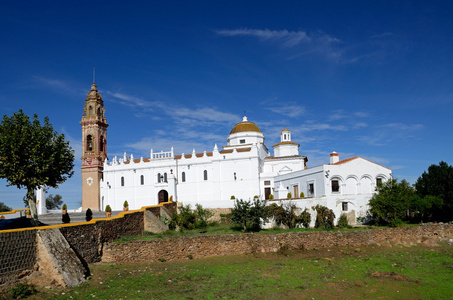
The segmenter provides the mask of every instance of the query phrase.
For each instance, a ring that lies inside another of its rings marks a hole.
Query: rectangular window
[[[308,184],[307,193],[309,195],[306,195],[310,197],[314,196],[314,183],[310,183]]]
[[[340,189],[338,180],[332,180],[331,182],[332,192],[339,192]]]
[[[241,144],[245,144],[245,139],[241,139],[240,142]]]
[[[270,186],[271,182],[269,181],[264,181],[264,185],[266,186]]]
[[[342,211],[348,211],[348,203],[346,202],[342,202]]]

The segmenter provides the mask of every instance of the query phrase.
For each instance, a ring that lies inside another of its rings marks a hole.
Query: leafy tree
[[[411,213],[416,221],[421,221],[419,220],[427,221],[433,218],[435,214],[439,212],[443,204],[443,199],[439,197],[435,196],[428,195],[423,197],[417,194],[415,194],[411,201],[410,208]]]
[[[8,186],[15,186],[18,188],[25,188],[27,191],[26,196],[28,200],[33,219],[34,224],[38,225],[38,218],[36,210],[36,201],[34,195],[34,190],[42,186],[46,186],[55,188],[73,175],[74,159],[74,153],[69,144],[65,139],[63,134],[58,134],[53,128],[47,116],[42,125],[38,119],[38,115],[35,114],[32,121],[21,109],[10,117],[5,115],[0,125],[0,178],[5,178],[8,182]]]
[[[233,222],[242,226],[245,233],[247,230],[248,226],[252,228],[252,230],[260,230],[261,221],[266,219],[265,212],[265,204],[258,199],[254,199],[253,203],[250,201],[246,201],[242,200],[236,200],[234,207],[231,212],[231,219]]]
[[[334,227],[334,223],[335,215],[333,211],[324,206],[318,204],[314,207],[311,208],[317,212],[317,214],[315,222],[315,228],[319,228],[321,227],[325,229],[333,229]]]
[[[449,220],[453,219],[453,166],[448,165],[446,162],[442,161],[437,165],[432,165],[428,167],[428,171],[423,173],[418,179],[415,184],[415,188],[417,193],[420,197],[424,197],[429,195],[437,197],[443,199],[442,212],[444,218]]]
[[[370,211],[374,219],[379,223],[386,223],[395,225],[399,224],[406,214],[409,209],[412,202],[414,201],[415,191],[405,179],[400,182],[396,179],[391,179],[376,187],[377,193],[373,195],[369,203],[371,208]]]
[[[0,202],[0,212],[5,212],[13,210],[2,202]]]
[[[50,210],[53,209],[59,209],[63,202],[62,200],[62,196],[58,194],[57,193],[54,197],[52,194],[48,194],[50,195],[46,198],[46,208]]]

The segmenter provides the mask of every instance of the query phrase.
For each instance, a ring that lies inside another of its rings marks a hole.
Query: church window
[[[161,175],[159,172],[157,175],[157,182],[160,183],[161,181]]]
[[[141,185],[144,185],[144,175],[141,175],[140,177],[140,181]]]
[[[204,170],[204,179],[205,181],[208,180],[208,175],[207,170]]]
[[[340,190],[339,181],[337,180],[332,180],[331,183],[332,192],[338,193]]]
[[[93,140],[91,135],[88,135],[87,138],[87,145],[86,147],[87,151],[93,151]]]
[[[182,182],[185,182],[186,180],[185,172],[182,172],[182,177],[181,175],[182,179]]]
[[[167,182],[167,173],[164,173],[164,182]]]
[[[121,186],[124,186],[124,177],[121,177]]]
[[[382,185],[382,178],[376,178],[376,186],[378,187]]]
[[[309,183],[308,186],[307,192],[307,196],[312,197],[310,196],[314,196],[314,183]]]
[[[342,211],[348,211],[348,202],[342,202]]]
[[[241,139],[240,142],[241,144],[245,144],[245,139]]]

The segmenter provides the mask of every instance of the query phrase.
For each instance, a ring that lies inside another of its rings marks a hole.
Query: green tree
[[[57,194],[54,196],[51,194],[50,193],[48,197],[46,197],[46,208],[50,210],[53,209],[59,209],[63,202],[62,200],[62,196],[58,194]]]
[[[2,202],[0,202],[0,212],[5,212],[13,210]]]
[[[73,175],[74,159],[74,153],[69,144],[65,139],[63,134],[58,134],[53,128],[47,116],[44,120],[42,126],[36,113],[32,120],[21,110],[10,117],[5,115],[0,125],[0,178],[5,178],[8,182],[8,186],[14,186],[27,189],[26,196],[28,200],[34,224],[38,225],[38,218],[36,210],[36,201],[34,195],[34,190],[42,186],[46,186],[55,188]]]
[[[443,203],[441,211],[445,219],[449,220],[453,220],[453,166],[448,165],[446,162],[442,161],[437,165],[432,165],[428,167],[428,170],[423,173],[418,179],[415,184],[415,188],[417,193],[420,197],[424,197],[429,195],[438,197],[442,199]]]
[[[234,207],[231,212],[231,219],[233,222],[242,226],[245,233],[250,226],[254,230],[260,230],[260,226],[262,223],[262,221],[266,219],[265,212],[265,204],[258,199],[255,198],[253,202],[249,201],[240,200],[236,200]]]
[[[387,223],[391,225],[396,225],[400,223],[405,216],[410,207],[411,203],[414,201],[415,191],[406,180],[403,179],[400,183],[397,179],[390,179],[377,187],[377,193],[373,195],[369,203],[371,208],[370,211],[374,219],[379,223]]]

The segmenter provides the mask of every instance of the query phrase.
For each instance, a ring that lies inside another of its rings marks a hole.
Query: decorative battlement
[[[150,154],[150,160],[156,159],[173,158],[174,158],[174,149],[172,146],[171,151],[162,151],[154,153],[153,150],[154,149],[151,149]]]

